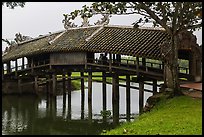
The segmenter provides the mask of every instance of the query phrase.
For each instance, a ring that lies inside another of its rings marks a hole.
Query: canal
[[[89,124],[88,117],[88,91],[89,90],[85,89],[85,94],[84,115],[82,119],[81,106],[81,95],[79,90],[72,91],[71,96],[71,114],[69,113],[68,108],[68,103],[67,99],[65,100],[63,95],[59,95],[55,97],[49,97],[43,96],[39,97],[31,95],[20,95],[22,96],[14,95],[10,95],[2,96],[2,134],[5,135],[96,135],[111,129],[114,128],[111,115],[108,117],[107,122],[103,122],[103,118],[101,114],[102,109],[102,83],[93,82],[92,86],[93,92],[93,99],[92,108],[93,122]],[[131,112],[131,120],[138,115],[139,111],[139,92],[135,89],[130,89],[131,99],[131,106],[130,104]],[[120,122],[126,122],[126,87],[120,87],[120,105],[119,110],[120,116]],[[112,85],[107,84],[107,110],[111,110],[109,111],[112,112]],[[144,98],[144,105],[148,97],[153,94],[145,91]],[[145,85],[145,89],[152,89],[152,86],[148,85]],[[131,83],[132,86],[138,86],[137,83]],[[87,86],[87,83],[84,84]]]

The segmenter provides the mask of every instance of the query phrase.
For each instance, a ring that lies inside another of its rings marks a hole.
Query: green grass
[[[147,112],[141,115],[136,119],[132,122],[125,123],[116,128],[111,130],[104,133],[102,134],[111,135],[164,135],[201,135],[202,133],[202,99],[194,99],[190,97],[186,96],[178,96],[180,97],[176,97],[166,100],[162,100],[149,112]]]

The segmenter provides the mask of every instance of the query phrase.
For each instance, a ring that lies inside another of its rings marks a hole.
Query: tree
[[[165,80],[166,87],[173,89],[173,94],[176,95],[181,93],[179,84],[178,75],[178,37],[181,32],[189,30],[193,30],[198,29],[202,27],[202,2],[95,2],[89,7],[84,5],[81,10],[75,10],[68,15],[73,19],[78,16],[81,16],[82,18],[87,17],[89,18],[96,14],[115,14],[119,15],[126,14],[138,14],[144,16],[134,23],[134,27],[138,27],[140,23],[151,22],[153,23],[153,26],[159,26],[164,28],[170,37],[170,43],[168,43],[170,50],[170,54],[166,60],[168,65],[167,67],[171,73],[171,79]]]
[[[23,8],[25,4],[25,2],[2,2],[2,6],[7,5],[5,6],[11,8],[9,9],[13,9],[18,6],[19,6]]]

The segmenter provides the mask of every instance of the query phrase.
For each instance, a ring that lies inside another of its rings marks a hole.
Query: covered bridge
[[[36,66],[48,65],[49,69],[56,68],[63,65],[72,68],[71,65],[76,65],[81,66],[84,70],[88,69],[88,63],[96,63],[97,59],[95,58],[97,57],[96,53],[102,53],[109,54],[108,60],[110,60],[109,65],[114,65],[111,63],[118,62],[122,64],[121,55],[125,55],[140,58],[139,62],[144,66],[148,65],[146,59],[150,59],[159,60],[161,63],[161,69],[165,69],[162,67],[164,59],[162,56],[162,51],[168,50],[169,47],[162,47],[162,44],[169,41],[169,37],[163,29],[147,28],[134,28],[126,26],[96,25],[94,26],[71,28],[65,30],[46,35],[41,36],[28,40],[23,41],[11,46],[5,50],[2,56],[3,70],[3,74],[8,75],[13,71],[17,70],[16,76],[25,70],[31,67],[32,73]],[[188,64],[187,68],[182,68],[188,76],[188,80],[193,80],[201,81],[201,52],[199,47],[196,41],[196,37],[189,32],[186,32],[181,35],[180,39],[179,52],[179,59],[187,60]],[[11,61],[14,64],[11,68]],[[77,70],[76,66],[73,70]],[[136,60],[134,63],[136,64]]]

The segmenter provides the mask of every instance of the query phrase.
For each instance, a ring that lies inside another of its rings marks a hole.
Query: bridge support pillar
[[[67,81],[68,89],[67,87],[68,91],[68,117],[67,115],[68,120],[71,120],[71,72],[68,72],[68,83]]]
[[[127,121],[130,121],[130,75],[127,74],[126,77],[126,113]]]
[[[66,94],[67,93],[63,94],[63,107],[62,116],[65,117],[66,109]]]
[[[56,74],[52,74],[52,95],[55,96],[56,96],[56,82],[57,78],[56,80]]]
[[[85,92],[84,87],[84,72],[80,72],[81,74],[81,119],[84,119],[84,112],[85,98],[85,94],[84,90]]]
[[[38,94],[38,76],[36,76],[34,77],[35,81],[35,93]]]
[[[112,83],[112,102],[113,118],[113,123],[114,125],[118,125],[119,123],[119,78],[118,74],[114,73],[113,72]]]
[[[144,103],[144,82],[145,81],[141,80],[139,82],[139,114],[142,114]]]
[[[22,79],[21,81],[20,77],[18,77],[18,90],[21,95],[22,91],[22,87],[21,85]]]
[[[107,96],[106,93],[106,72],[102,72],[102,85],[103,99],[103,112],[105,112],[107,108],[106,106],[107,102],[106,97]],[[103,122],[106,122],[107,120],[107,116],[105,115],[103,115]]]
[[[157,80],[154,79],[153,82],[153,94],[154,96],[157,92]]]
[[[51,81],[50,77],[51,77],[49,74],[47,79],[46,86],[46,91],[47,89],[46,93],[47,91],[47,96],[49,96],[51,92]]]
[[[88,72],[88,119],[91,124],[92,121],[92,72]]]
[[[62,84],[63,92],[63,96],[66,95],[66,87],[65,83],[66,77],[65,72],[63,72],[62,77]]]

